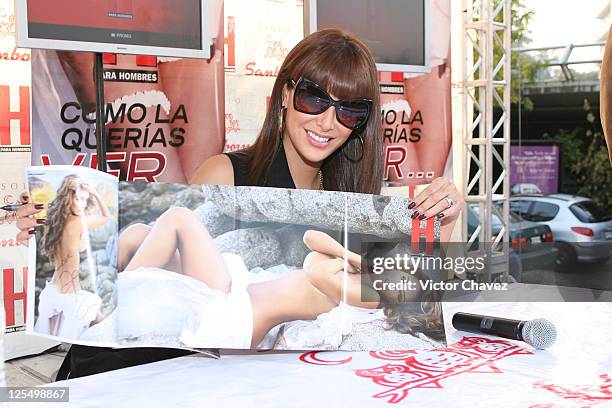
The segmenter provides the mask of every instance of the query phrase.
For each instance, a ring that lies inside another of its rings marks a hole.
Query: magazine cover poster
[[[211,37],[203,40],[211,43],[211,59],[181,58],[141,55],[104,54],[105,128],[108,170],[122,180],[137,181],[187,183],[207,158],[222,153],[225,145],[223,4],[223,0],[212,0],[210,4]],[[32,52],[32,132],[38,135],[32,146],[32,163],[36,165],[78,165],[97,168],[95,128],[95,88],[92,76],[95,53],[39,49]],[[118,20],[107,15],[117,12],[117,2],[99,2],[93,7],[89,2],[62,1],[75,3],[75,13],[81,14],[94,7],[93,20]],[[150,2],[134,2],[134,13],[140,19]],[[186,1],[174,2],[160,0],[154,3],[165,3],[164,9],[180,9]],[[182,12],[173,17],[170,12],[170,27],[160,20],[158,28],[171,30],[175,21],[180,20]],[[154,13],[149,20],[157,18],[165,19],[167,13]],[[38,1],[43,13],[49,6]],[[58,16],[62,19],[73,21],[71,16]]]
[[[29,292],[35,295],[28,298],[28,332],[65,341],[78,341],[88,329],[107,318],[116,307],[115,285],[117,272],[116,266],[117,204],[117,179],[107,174],[76,166],[56,166],[51,167],[29,167],[27,176],[32,201],[42,205],[44,209],[35,216],[41,227],[35,229],[35,245],[30,244],[30,270],[36,272],[29,280]]]

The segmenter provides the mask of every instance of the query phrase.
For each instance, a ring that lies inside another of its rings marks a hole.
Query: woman
[[[145,333],[162,333],[178,335],[182,327],[173,327],[173,333],[167,333],[167,321],[192,322],[191,327],[183,328],[181,339],[188,347],[255,348],[272,329],[282,323],[300,320],[313,320],[339,306],[376,309],[381,305],[381,296],[367,284],[362,284],[361,256],[349,251],[347,258],[348,276],[344,276],[344,247],[324,232],[310,230],[305,232],[303,241],[311,251],[304,260],[302,269],[287,272],[270,280],[251,282],[248,270],[238,255],[219,252],[206,228],[192,210],[175,206],[160,216],[146,238],[135,252],[122,246],[128,241],[121,240],[120,253],[127,249],[131,254],[124,271],[119,274],[118,287],[124,296],[118,308],[119,324],[123,331],[119,336],[134,339]],[[383,306],[387,309],[400,303],[419,301],[419,289],[411,291],[393,291],[381,292]],[[441,326],[441,315],[419,312],[413,308],[410,313],[413,320],[432,318]],[[389,313],[392,326],[407,333],[417,329],[416,324],[396,326],[400,315]],[[329,314],[326,319],[340,319],[336,327],[345,327],[350,314]],[[322,339],[324,345],[329,346],[336,333],[317,333]],[[298,339],[297,348],[309,347]],[[171,306],[165,299],[172,299]],[[326,332],[330,330],[328,320]],[[130,235],[127,228],[124,235]]]
[[[378,76],[374,60],[366,45],[352,34],[339,29],[325,29],[309,35],[290,51],[280,69],[273,88],[264,124],[254,145],[243,151],[212,156],[196,172],[190,183],[203,184],[250,185],[291,188],[319,189],[379,194],[382,184],[384,162]],[[413,218],[425,219],[438,216],[442,224],[441,241],[448,241],[463,204],[462,196],[448,179],[439,177],[412,200]]]
[[[63,337],[78,338],[89,326],[92,322],[101,318],[99,311],[101,300],[98,295],[81,289],[79,277],[80,252],[86,249],[86,236],[88,231],[104,225],[109,219],[110,214],[108,208],[97,192],[89,185],[74,175],[69,175],[64,178],[55,198],[51,203],[47,211],[47,217],[39,222],[46,225],[42,237],[42,250],[56,266],[52,277],[40,294],[38,308],[38,317],[34,327],[36,332]],[[92,215],[97,206],[100,210],[101,215]]]

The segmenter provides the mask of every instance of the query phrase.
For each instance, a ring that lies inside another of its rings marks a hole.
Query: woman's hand
[[[19,231],[16,235],[16,240],[22,244],[27,246],[29,238],[33,236],[36,227],[44,225],[46,221],[45,219],[35,219],[32,215],[39,213],[44,208],[44,204],[39,204],[29,203],[29,194],[25,192],[20,195],[19,201],[22,205],[15,213],[17,227]]]
[[[456,219],[465,205],[465,201],[453,182],[444,177],[440,177],[433,180],[433,182],[414,198],[408,208],[414,211],[412,217],[413,219],[417,218],[421,220],[430,218],[436,216],[440,219],[442,223],[447,223]]]
[[[85,182],[79,182],[79,186],[82,190],[87,192],[91,194],[90,195],[94,196],[98,194],[97,192],[89,183]]]

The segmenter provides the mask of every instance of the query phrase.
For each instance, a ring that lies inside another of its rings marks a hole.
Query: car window
[[[518,223],[522,221],[524,221],[523,220],[520,215],[517,214],[512,208],[512,200],[510,203],[509,219],[510,223]],[[500,214],[504,213],[503,212],[503,208],[502,206],[499,202],[495,202],[494,205],[499,213]],[[501,220],[499,220],[499,223],[501,223]]]
[[[520,215],[512,211],[510,211],[509,214],[509,219],[511,223],[519,223],[523,220]]]
[[[544,202],[536,201],[530,209],[528,214],[523,215],[523,219],[524,218],[530,221],[540,222],[543,221],[549,221],[553,219],[558,213],[560,208],[558,205]]]
[[[524,217],[525,213],[526,215],[530,206],[532,202],[531,201],[523,200],[511,200],[510,203],[510,210]]]
[[[598,206],[595,202],[591,201],[584,201],[574,204],[569,207],[572,213],[582,222],[589,223],[593,223],[606,221],[612,219],[612,215],[610,211],[605,211],[602,207]]]

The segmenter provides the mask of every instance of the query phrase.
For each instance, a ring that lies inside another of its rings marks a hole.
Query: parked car
[[[509,235],[511,247],[510,259],[511,263],[510,273],[519,281],[520,273],[516,272],[517,267],[523,270],[542,269],[548,269],[553,266],[557,257],[558,250],[554,247],[553,240],[554,242],[552,230],[546,225],[526,220],[510,210],[509,219]],[[468,234],[471,235],[475,230],[479,223],[474,213],[478,215],[479,208],[476,204],[469,205],[474,212],[468,210]],[[501,231],[503,224],[497,214],[492,213],[492,241]],[[517,266],[517,260],[513,258],[515,255],[520,261]],[[500,214],[502,209],[498,207]]]
[[[612,254],[612,210],[601,208],[588,198],[564,194],[552,194],[550,195],[535,195],[515,196],[510,199],[510,208],[526,220],[542,223],[548,225],[552,232],[559,251],[555,264],[558,271],[569,271],[575,268],[579,262],[600,262],[607,261]]]

